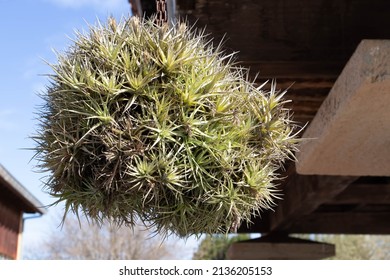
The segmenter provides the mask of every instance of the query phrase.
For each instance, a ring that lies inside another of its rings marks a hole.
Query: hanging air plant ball
[[[155,228],[158,233],[173,233],[182,236],[204,233],[228,232],[234,230],[243,222],[249,222],[252,215],[259,215],[261,210],[270,208],[274,202],[276,172],[286,158],[291,157],[296,148],[295,126],[290,119],[289,110],[283,107],[285,102],[272,84],[270,91],[257,87],[247,79],[246,70],[233,66],[232,55],[226,55],[201,32],[180,23],[171,28],[166,25],[158,26],[151,20],[141,20],[134,17],[117,23],[111,18],[106,25],[91,26],[89,32],[77,33],[72,46],[63,54],[58,54],[58,63],[51,66],[54,73],[50,77],[51,82],[43,96],[45,103],[39,114],[41,122],[35,139],[39,166],[50,173],[46,185],[49,192],[66,205],[66,210],[84,214],[94,221],[110,220],[118,224],[132,225],[139,220]]]

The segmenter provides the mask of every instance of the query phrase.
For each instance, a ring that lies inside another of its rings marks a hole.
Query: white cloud
[[[130,4],[125,0],[108,0],[104,1],[100,0],[46,0],[44,1],[49,2],[62,7],[78,9],[81,8],[92,8],[98,11],[104,11],[113,12],[121,10],[126,9],[130,10]]]

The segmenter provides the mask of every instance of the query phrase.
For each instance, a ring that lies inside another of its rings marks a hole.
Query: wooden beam
[[[384,212],[376,213],[372,212],[364,213],[347,212],[343,213],[314,213],[304,217],[295,222],[288,230],[291,233],[312,233],[335,234],[390,234],[390,212]]]
[[[240,65],[250,69],[250,73],[259,73],[259,77],[274,79],[282,79],[287,78],[292,81],[320,79],[327,82],[326,84],[329,85],[327,81],[331,80],[331,86],[337,78],[343,66],[343,61],[326,61],[322,60],[314,61],[260,61],[247,60],[240,62]]]
[[[252,223],[245,224],[247,223],[240,224],[242,225],[238,228],[237,233],[265,233],[269,232],[270,225],[269,216],[271,211],[267,211],[260,216],[254,217],[252,217],[251,222]]]
[[[290,237],[282,237],[275,239],[267,236],[256,239],[252,239],[248,241],[237,242],[232,244],[229,248],[227,254],[227,258],[231,260],[316,260],[331,257],[335,255],[335,246],[332,244],[322,243]]]
[[[390,152],[388,148],[390,136],[390,111],[388,107],[390,103],[390,40],[363,40],[360,44],[340,75],[311,123],[305,131],[303,138],[313,139],[302,143],[298,155],[297,172],[303,174],[351,176],[390,176]]]
[[[294,173],[289,177],[287,182],[283,189],[283,196],[275,210],[275,212],[270,215],[270,231],[282,231],[289,228],[292,223],[303,216],[311,213],[317,209],[322,204],[332,200],[336,196],[348,187],[358,177],[330,176],[317,176],[313,175],[307,176]]]
[[[350,185],[347,189],[335,197],[329,204],[390,204],[390,184],[354,184],[356,183]]]

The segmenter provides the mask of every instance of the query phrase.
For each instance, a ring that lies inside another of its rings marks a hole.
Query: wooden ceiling
[[[350,57],[362,39],[390,39],[390,3],[386,0],[358,0],[354,1],[342,0],[298,0],[294,1],[280,0],[263,0],[259,1],[247,0],[176,0],[180,17],[186,18],[200,28],[205,28],[217,42],[224,38],[226,51],[238,52],[238,59],[243,66],[250,68],[253,75],[259,73],[259,82],[270,79],[276,79],[281,89],[290,88],[286,97],[294,101],[292,105],[295,119],[303,124],[309,122],[314,116]]]
[[[291,105],[294,120],[302,125],[310,124],[348,61],[361,41],[365,39],[390,39],[390,0],[298,0],[294,1],[280,0],[263,0],[259,1],[243,0],[176,0],[178,16],[207,31],[217,42],[224,38],[225,49],[229,52],[238,52],[237,59],[244,66],[249,68],[253,77],[258,74],[257,80],[260,84],[269,79],[275,79],[281,91],[288,88],[286,98],[292,100]],[[239,232],[256,232],[269,234],[314,233],[385,234],[390,234],[390,177],[307,175],[297,174],[294,162],[288,162],[283,173],[286,179],[281,180],[279,186],[282,197],[273,211],[265,211],[260,218],[253,219],[253,224],[240,226]],[[154,0],[145,0],[141,3],[146,7],[153,7]],[[148,14],[154,12],[151,8],[144,12]]]

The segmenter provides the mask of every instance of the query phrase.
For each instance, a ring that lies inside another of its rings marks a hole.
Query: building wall
[[[18,257],[18,243],[21,224],[22,212],[5,201],[3,201],[0,196],[0,255],[2,255],[6,258],[15,259]]]

